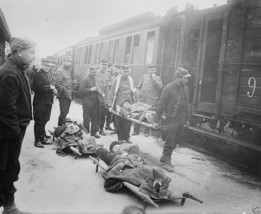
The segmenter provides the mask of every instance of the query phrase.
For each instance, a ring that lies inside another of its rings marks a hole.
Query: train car
[[[7,43],[10,43],[11,38],[11,34],[10,32],[7,24],[3,13],[0,7],[0,66],[5,60],[5,49],[7,45]]]
[[[261,59],[261,2],[254,0],[249,0],[245,1],[231,1],[226,5],[213,8],[202,11],[201,16],[201,21],[198,52],[193,104],[194,127],[189,128],[194,132],[200,133],[204,136],[208,136],[213,140],[214,144],[207,145],[208,149],[213,151],[219,155],[224,155],[224,150],[229,147],[234,152],[227,154],[227,157],[245,165],[253,164],[261,169],[261,143]],[[198,142],[194,140],[194,145],[202,144],[205,138],[199,138]],[[223,149],[218,148],[217,144],[222,145]]]
[[[156,64],[157,62],[158,45],[160,30],[160,24],[163,17],[156,17],[153,13],[150,12],[142,14],[121,22],[104,28],[99,31],[99,36],[87,39],[78,43],[75,47],[76,52],[74,62],[75,60],[74,73],[76,79],[80,79],[87,74],[88,68],[91,65],[98,65],[100,60],[104,58],[108,60],[111,63],[116,63],[121,64],[125,63],[130,65],[132,71],[132,75],[136,81],[146,72],[149,64]]]

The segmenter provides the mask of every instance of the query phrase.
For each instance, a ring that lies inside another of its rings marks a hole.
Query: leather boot
[[[9,205],[4,205],[4,208],[2,214],[32,214],[29,212],[23,212],[18,209],[15,204],[14,202],[13,204]]]

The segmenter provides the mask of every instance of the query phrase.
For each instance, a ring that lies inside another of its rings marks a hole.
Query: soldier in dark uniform
[[[105,122],[106,120],[106,116],[110,118],[110,114],[108,111],[108,102],[109,92],[111,85],[111,75],[108,71],[108,62],[106,59],[102,59],[100,63],[100,68],[97,72],[97,79],[100,83],[102,88],[102,97],[100,97],[99,101],[100,105],[100,109],[99,113],[100,123],[99,122],[100,127],[99,134],[105,136],[106,134],[103,129],[104,129]],[[109,128],[108,126],[107,129]]]
[[[4,64],[0,69],[0,148],[0,207],[3,206],[3,214],[21,214],[23,213],[16,208],[14,197],[16,190],[14,182],[18,180],[18,176],[20,171],[20,166],[19,159],[22,143],[26,129],[32,117],[31,98],[29,84],[28,80],[24,72],[24,66],[31,64],[34,59],[35,49],[35,43],[27,39],[13,38],[11,42],[11,46],[12,56]]]
[[[99,129],[99,96],[101,96],[101,89],[97,84],[96,75],[97,71],[95,67],[91,66],[89,69],[89,73],[81,82],[79,88],[79,93],[82,95],[83,99],[83,104],[82,102],[83,110],[83,124],[84,126],[91,134],[93,136],[96,138],[100,138],[100,135],[97,133]],[[90,128],[90,122],[91,124],[91,131]]]
[[[70,72],[71,65],[72,59],[68,56],[63,59],[63,67],[59,68],[56,74],[55,81],[55,87],[57,90],[57,97],[59,101],[60,107],[60,113],[58,121],[58,126],[61,126],[63,121],[66,117],[69,111],[72,99],[73,99],[73,84]]]
[[[173,151],[176,147],[179,142],[179,139],[183,128],[186,122],[188,123],[189,117],[189,93],[188,88],[186,85],[188,81],[187,77],[191,76],[187,70],[183,68],[179,67],[176,72],[176,77],[174,82],[170,83],[164,87],[157,107],[156,114],[154,121],[156,123],[160,123],[161,118],[164,111],[166,115],[166,139],[162,155],[160,159],[160,162],[163,168],[171,173],[173,170],[173,166],[171,163],[171,156]]]
[[[47,135],[45,130],[45,126],[50,119],[51,111],[54,97],[54,93],[58,93],[57,92],[55,88],[52,83],[53,83],[52,76],[50,72],[51,67],[47,64],[43,64],[41,69],[34,73],[32,84],[32,89],[35,93],[33,103],[33,113],[35,122],[34,127],[35,142],[34,144],[35,146],[40,148],[44,148],[43,144],[49,144],[47,140],[47,139],[51,137]]]

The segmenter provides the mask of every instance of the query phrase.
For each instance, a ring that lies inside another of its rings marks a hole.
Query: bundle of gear
[[[85,129],[83,125],[76,121],[71,120],[70,118],[66,118],[63,122],[62,126],[59,126],[55,128],[53,134],[54,138],[58,138],[55,140],[55,144],[57,147],[57,151],[56,153],[61,156],[64,156],[69,153],[72,153],[76,155],[75,157],[77,157],[85,154],[90,155],[95,155],[96,153],[96,148],[98,147],[102,147],[102,145],[98,145],[94,137],[88,135],[88,131]]]

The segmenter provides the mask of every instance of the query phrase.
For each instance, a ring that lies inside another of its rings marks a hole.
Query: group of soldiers
[[[99,138],[106,135],[104,129],[113,131],[117,134],[118,142],[123,143],[123,142],[132,143],[130,136],[131,126],[132,122],[126,118],[113,114],[118,107],[124,107],[125,104],[131,105],[136,102],[139,101],[155,107],[156,111],[156,115],[154,120],[155,124],[162,123],[162,115],[165,114],[164,129],[166,140],[162,156],[160,160],[162,167],[169,171],[173,171],[173,166],[171,163],[171,155],[177,144],[185,121],[189,120],[189,110],[188,106],[189,100],[188,94],[187,79],[190,75],[187,69],[179,67],[176,72],[176,76],[174,81],[163,88],[161,78],[156,74],[157,70],[155,65],[149,65],[147,74],[143,75],[137,85],[133,79],[130,66],[126,64],[118,65],[110,65],[106,59],[102,59],[98,66],[90,66],[85,76],[79,84],[78,95],[82,98],[83,120],[83,125],[92,137]],[[49,122],[54,95],[58,98],[60,106],[60,114],[58,120],[58,126],[61,126],[69,111],[71,103],[73,99],[74,82],[70,74],[71,60],[69,57],[63,59],[63,65],[57,70],[54,80],[50,74],[50,68],[44,66],[33,74],[32,89],[34,92],[33,108],[34,120],[35,146],[43,148],[44,144],[48,144],[48,136],[45,131],[45,124]],[[135,123],[133,135],[138,135],[140,131],[140,125]],[[145,127],[144,135],[149,137],[150,129]],[[113,128],[110,126],[113,122]]]
[[[69,111],[73,96],[74,82],[71,76],[70,71],[72,60],[69,58],[63,59],[63,64],[56,72],[55,79],[51,74],[49,65],[45,65],[33,73],[31,87],[26,76],[25,67],[28,67],[34,59],[35,49],[36,44],[30,40],[21,38],[13,38],[11,42],[11,55],[0,69],[0,182],[0,206],[4,207],[4,213],[22,213],[15,207],[14,197],[16,189],[13,183],[17,180],[20,170],[19,158],[23,139],[30,120],[34,119],[35,146],[42,148],[48,143],[47,139],[50,138],[45,131],[45,125],[49,121],[54,97],[56,95],[59,101],[60,113],[58,120],[58,126],[62,125]],[[190,75],[187,69],[179,67],[175,73],[175,80],[164,87],[159,100],[158,94],[162,87],[160,77],[156,75],[156,66],[151,64],[148,68],[148,74],[143,76],[137,86],[131,76],[131,70],[129,65],[124,64],[120,66],[114,64],[112,75],[108,67],[109,63],[105,60],[101,60],[99,67],[90,67],[86,77],[80,82],[79,91],[83,100],[83,122],[84,126],[90,134],[96,138],[100,138],[100,135],[106,135],[104,131],[105,120],[106,122],[106,129],[111,130],[110,122],[114,121],[116,132],[120,143],[126,142],[131,144],[130,137],[131,121],[126,118],[118,116],[113,119],[111,113],[115,108],[123,106],[126,102],[131,104],[139,100],[157,107],[154,121],[155,125],[161,123],[162,115],[165,114],[165,126],[166,138],[164,147],[160,162],[164,169],[171,172],[173,171],[173,166],[171,162],[171,156],[173,151],[178,143],[179,137],[185,123],[189,118],[189,102],[187,82]],[[33,109],[31,105],[31,89],[34,91],[33,103]],[[136,125],[134,134],[138,134],[140,128]],[[144,132],[147,136],[148,131]]]

